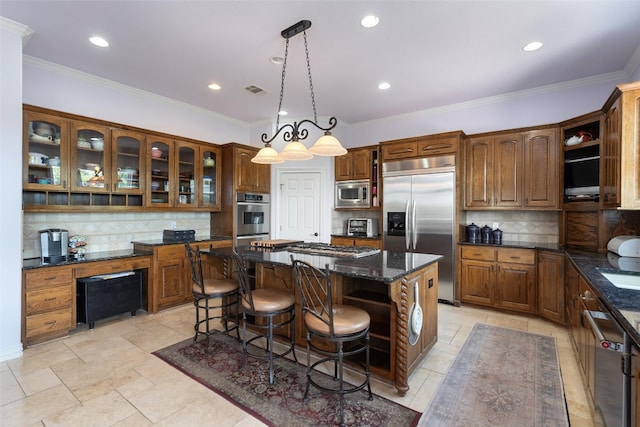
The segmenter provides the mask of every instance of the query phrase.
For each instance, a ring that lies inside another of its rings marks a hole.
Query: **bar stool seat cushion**
[[[366,311],[357,307],[346,305],[333,305],[334,334],[338,336],[342,336],[349,335],[360,332],[370,327],[370,316]],[[319,334],[328,336],[330,334],[329,325],[322,321],[312,314],[307,312],[304,317],[304,322],[307,328],[312,331]]]
[[[256,289],[252,291],[252,297],[255,311],[259,313],[262,312],[275,312],[286,309],[295,304],[295,295],[282,291],[274,289]],[[250,304],[246,299],[242,299],[242,306],[247,310],[251,310]]]
[[[222,294],[238,290],[239,286],[238,281],[233,279],[215,279],[207,278],[203,279],[204,289],[204,295]],[[202,290],[200,286],[196,283],[192,283],[192,293],[202,294]]]

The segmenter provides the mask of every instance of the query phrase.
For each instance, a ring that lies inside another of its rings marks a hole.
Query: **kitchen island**
[[[250,277],[255,280],[255,288],[276,288],[296,293],[290,256],[321,268],[328,264],[332,277],[332,292],[335,303],[353,305],[365,309],[371,317],[371,372],[376,376],[393,382],[401,397],[409,390],[408,377],[437,341],[437,301],[438,265],[441,255],[382,251],[376,254],[358,258],[305,254],[286,249],[271,251],[247,248],[242,248],[242,254],[251,266]],[[300,307],[297,301],[296,316],[296,343],[301,346],[306,346],[306,336]],[[230,248],[211,250],[210,255],[218,257],[230,257]],[[415,313],[418,305],[423,309],[422,323]]]

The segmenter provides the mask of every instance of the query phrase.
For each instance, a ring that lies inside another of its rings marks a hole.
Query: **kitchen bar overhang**
[[[372,353],[372,374],[382,379],[392,381],[400,395],[404,396],[408,390],[408,377],[437,341],[437,301],[438,265],[441,255],[382,251],[368,256],[357,258],[307,254],[290,251],[286,248],[270,251],[247,247],[238,248],[247,263],[255,265],[255,288],[270,288],[285,289],[295,293],[291,261],[291,256],[321,268],[327,265],[333,277],[331,286],[335,286],[333,295],[336,303],[357,305],[368,311],[371,317]],[[296,341],[299,346],[306,345],[302,314],[297,307]],[[231,248],[222,248],[203,252],[215,257],[231,257]],[[417,330],[413,319],[416,305],[421,307],[424,314]]]

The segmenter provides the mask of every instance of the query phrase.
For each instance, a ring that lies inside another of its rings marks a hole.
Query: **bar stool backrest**
[[[200,289],[200,293],[203,294],[205,293],[203,276],[200,250],[196,246],[195,250],[189,243],[185,243],[186,252],[189,260],[191,275],[191,279],[194,285],[195,285]]]
[[[325,269],[321,270],[310,264],[300,260],[296,260],[291,256],[294,272],[294,277],[303,311],[304,316],[311,315],[327,325],[331,337],[335,336],[334,326],[332,297],[330,276],[328,263],[325,265]]]
[[[243,257],[239,253],[236,249],[233,249],[232,254],[233,260],[236,267],[239,285],[239,290],[241,297],[251,309],[252,312],[255,312],[255,307],[253,302],[251,286],[248,275],[246,263]]]

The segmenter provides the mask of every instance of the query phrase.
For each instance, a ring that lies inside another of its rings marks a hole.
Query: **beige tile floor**
[[[127,315],[98,322],[92,331],[82,326],[68,337],[28,348],[20,358],[0,363],[0,426],[153,426],[202,425],[247,427],[264,425],[262,423],[200,384],[153,356],[151,352],[192,336],[194,312],[190,304],[151,315],[141,312],[135,318]],[[438,342],[410,378],[410,391],[403,397],[398,397],[390,384],[379,381],[373,383],[374,392],[421,412],[425,411],[437,387],[475,323],[479,322],[556,337],[571,424],[575,426],[594,426],[567,329],[539,319],[467,307],[458,308],[440,304],[439,309]]]

